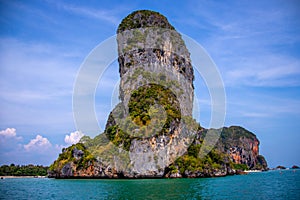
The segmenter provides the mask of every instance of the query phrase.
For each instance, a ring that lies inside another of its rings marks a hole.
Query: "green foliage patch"
[[[170,25],[165,17],[159,13],[154,11],[146,10],[139,10],[132,13],[123,19],[121,23],[118,28],[117,33],[119,33],[125,30],[136,29],[134,28],[139,28],[144,27],[142,28],[148,27],[155,26],[155,24],[150,25],[152,24],[147,23],[147,19],[151,16],[156,16],[156,18],[159,18],[166,23],[162,24],[161,24],[160,28],[168,28],[174,30],[174,27]],[[135,16],[138,14],[142,15],[141,16],[141,21],[142,23],[136,21]]]
[[[179,122],[181,118],[180,105],[176,97],[172,92],[172,91],[160,85],[154,84],[150,84],[145,86],[141,87],[137,90],[135,90],[132,94],[128,105],[131,118],[137,125],[142,126],[146,126],[150,123],[151,119],[149,115],[149,109],[151,105],[158,104],[162,106],[166,112],[167,118],[165,123],[163,129],[160,134],[168,133],[168,129],[173,121]]]
[[[40,165],[18,165],[12,164],[10,165],[4,165],[0,166],[0,176],[46,176],[47,174],[48,167]]]
[[[73,162],[78,165],[77,166],[78,169],[82,168],[86,168],[90,165],[96,160],[92,154],[86,149],[85,145],[81,143],[76,143],[78,144],[73,144],[73,145],[67,148],[63,148],[62,151],[62,153],[60,153],[58,158],[54,163],[50,165],[49,170],[54,171],[61,170],[65,164],[70,163],[68,162]],[[83,155],[79,158],[78,159],[73,156],[73,152],[76,147],[77,150],[81,150],[83,153]]]
[[[199,152],[202,145],[203,144],[192,144],[188,149],[187,154],[184,155],[177,159],[169,168],[170,168],[172,173],[176,172],[175,168],[179,170],[182,175],[183,173],[183,176],[186,171],[193,172],[203,172],[206,168],[206,170],[210,170],[221,169],[222,165],[226,164],[225,161],[229,159],[226,159],[227,155],[215,149],[211,150],[204,158],[200,158],[199,156]]]
[[[233,165],[233,169],[239,170],[243,170],[244,171],[249,169],[247,165],[245,164],[238,164],[234,163]]]
[[[124,123],[122,128],[117,125],[111,125],[106,128],[105,132],[107,137],[111,142],[117,146],[129,151],[130,146],[133,139],[139,139],[166,134],[170,134],[171,126],[177,126],[181,119],[181,115],[180,106],[178,101],[175,95],[169,90],[160,85],[154,84],[149,84],[139,88],[132,93],[128,105],[129,113],[129,117],[124,120]],[[155,106],[161,106],[166,115],[165,117]],[[138,131],[137,135],[132,133],[137,130]],[[121,114],[122,114],[122,108],[121,111],[115,112]]]

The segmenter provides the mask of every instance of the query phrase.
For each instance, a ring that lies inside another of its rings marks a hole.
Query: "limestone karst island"
[[[181,36],[168,21],[164,16],[156,12],[144,10],[140,10],[132,13],[123,19],[117,30],[118,55],[120,82],[119,96],[121,101],[111,112],[108,118],[104,132],[93,138],[84,136],[79,143],[63,149],[60,155],[49,168],[48,176],[54,178],[152,178],[209,177],[232,175],[245,170],[267,170],[267,164],[263,156],[259,154],[259,141],[254,134],[239,126],[224,127],[219,129],[205,129],[192,118],[194,91],[194,71],[191,63],[190,54]],[[213,146],[206,145],[205,138],[211,131],[218,133],[219,138]],[[206,153],[205,149],[210,149]]]

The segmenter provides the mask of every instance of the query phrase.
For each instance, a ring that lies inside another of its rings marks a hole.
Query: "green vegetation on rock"
[[[62,151],[62,153],[60,153],[58,158],[49,168],[50,171],[57,171],[62,169],[65,165],[66,164],[72,162],[77,165],[77,169],[84,169],[91,165],[96,160],[92,154],[86,149],[85,145],[81,143],[76,143],[78,144],[73,144],[73,145],[67,148],[63,148]]]
[[[180,107],[179,103],[176,97],[171,90],[167,89],[160,85],[153,84],[149,84],[140,88],[132,93],[129,103],[128,108],[129,106],[129,112],[132,119],[137,125],[142,126],[150,124],[151,117],[149,116],[149,112],[150,106],[156,103],[162,106],[166,112],[167,116],[166,122],[164,126],[161,134],[167,133],[169,127],[170,129],[171,122],[176,121],[180,121],[181,118]]]
[[[122,128],[114,123],[111,124],[106,127],[105,133],[108,139],[114,144],[118,147],[121,147],[125,150],[129,151],[132,139],[140,139],[171,133],[171,126],[175,126],[179,124],[181,117],[180,105],[175,95],[169,90],[160,85],[154,84],[148,84],[150,85],[143,86],[133,92],[129,101],[128,106],[129,112],[129,116],[124,121]],[[121,111],[115,112],[122,117],[122,108]],[[114,118],[111,114],[109,120],[114,121]],[[163,110],[159,110],[159,105],[160,107]],[[132,133],[135,131],[139,133]]]
[[[249,169],[249,167],[245,164],[238,164],[234,163],[233,165],[233,169],[240,170],[244,171]]]
[[[123,19],[121,23],[118,28],[117,33],[119,33],[125,30],[135,29],[136,28],[155,27],[166,28],[174,30],[174,26],[170,25],[166,18],[162,15],[160,13],[148,10],[139,10],[132,13]],[[151,16],[155,16],[156,17],[151,17]]]
[[[256,140],[256,136],[254,134],[247,130],[239,126],[231,126],[228,128],[226,127],[222,128],[221,140],[224,146],[229,148],[230,147],[235,143],[239,141],[241,137],[242,138],[248,138],[252,140]]]
[[[131,139],[132,139],[129,134],[125,133],[123,130],[118,127],[118,125],[114,125],[107,128],[106,133],[106,134],[111,142],[117,146],[119,147],[121,145],[125,150],[129,151],[129,150],[131,143]]]
[[[215,149],[214,149],[207,154],[204,158],[200,158],[199,156],[199,152],[201,147],[201,144],[192,144],[188,149],[187,154],[184,155],[177,159],[169,168],[170,168],[172,173],[176,172],[176,168],[179,172],[186,177],[188,173],[196,173],[194,172],[202,173],[206,170],[207,171],[219,169],[226,164],[229,165],[231,164],[227,155]]]

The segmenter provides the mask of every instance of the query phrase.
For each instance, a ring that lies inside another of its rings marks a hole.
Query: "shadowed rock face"
[[[223,127],[222,129],[221,136],[215,147],[216,149],[229,155],[229,157],[233,163],[238,164],[245,164],[250,169],[257,169],[255,168],[265,169],[267,168],[267,164],[263,156],[259,155],[259,146],[260,142],[254,134],[247,130],[241,127],[237,126],[232,126],[230,127]],[[199,137],[203,138],[208,130],[204,128]]]
[[[221,176],[235,173],[232,169],[232,163],[244,164],[251,168],[256,168],[259,163],[265,170],[267,165],[263,157],[259,155],[259,142],[255,135],[240,127],[229,127],[222,130],[220,139],[216,146],[216,151],[204,159],[198,157],[199,150],[197,145],[201,145],[208,130],[202,128],[194,121],[192,117],[194,90],[193,82],[194,78],[194,73],[191,63],[190,54],[180,35],[168,21],[165,17],[156,12],[143,10],[134,12],[123,19],[117,30],[118,54],[119,70],[121,79],[119,92],[120,102],[113,110],[109,116],[104,133],[92,139],[85,135],[79,143],[63,150],[59,157],[50,167],[49,176],[59,178],[81,177],[96,178],[133,178],[156,177],[196,177]]]

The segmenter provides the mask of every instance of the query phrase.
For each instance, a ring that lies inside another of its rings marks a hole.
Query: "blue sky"
[[[227,101],[226,126],[240,125],[256,134],[260,141],[260,153],[265,156],[271,168],[280,164],[288,166],[295,164],[300,165],[300,33],[300,4],[296,1],[204,1],[152,1],[148,0],[98,1],[1,1],[0,7],[0,164],[40,164],[49,165],[57,156],[63,146],[68,146],[80,136],[75,127],[72,110],[72,97],[73,87],[79,68],[89,52],[103,41],[115,34],[118,25],[122,19],[134,10],[147,9],[157,11],[166,16],[172,25],[180,32],[192,38],[203,46],[217,65],[225,85]],[[96,112],[100,127],[104,127],[108,115],[111,110],[111,95],[119,77],[117,63],[113,63],[108,69],[99,83],[96,93]],[[196,73],[195,92],[200,105],[200,115],[198,119],[204,127],[208,127],[210,118],[210,97],[201,76]]]

